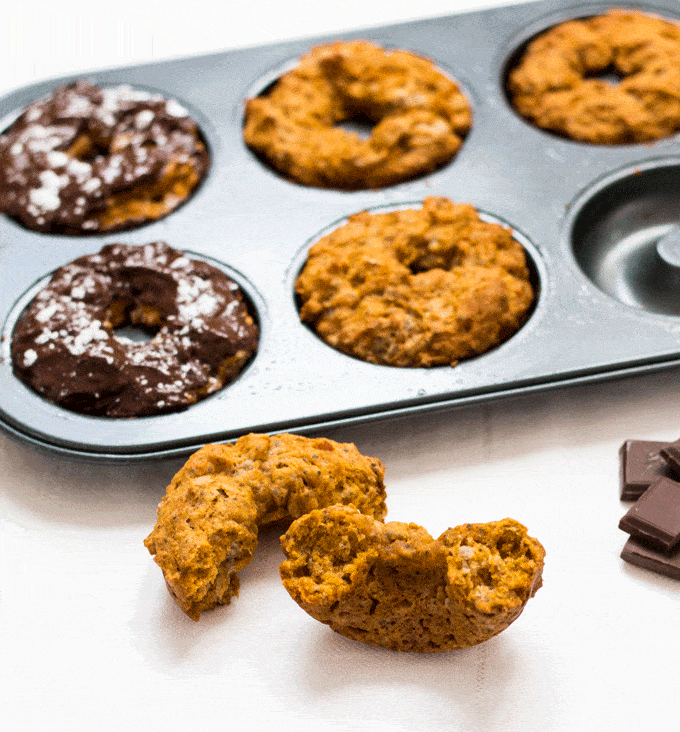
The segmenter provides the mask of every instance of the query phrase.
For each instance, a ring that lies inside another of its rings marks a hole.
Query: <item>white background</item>
[[[476,731],[647,730],[656,722],[679,728],[680,583],[627,565],[618,558],[626,537],[616,526],[627,505],[618,500],[618,448],[625,438],[672,440],[680,436],[680,390],[677,370],[661,374],[559,390],[473,408],[327,432],[334,439],[355,442],[363,453],[379,457],[387,467],[389,520],[416,521],[435,536],[449,526],[513,516],[547,547],[544,585],[516,623],[500,636],[476,648],[440,655],[395,654],[344,639],[305,615],[290,599],[278,580],[278,529],[264,531],[254,563],[242,573],[241,597],[193,623],[176,608],[164,587],[162,575],[141,543],[155,521],[155,509],[179,461],[124,467],[80,463],[41,452],[0,435],[0,731],[239,730],[445,730]],[[72,0],[68,3],[30,0],[5,4],[0,22],[0,94],[36,80],[105,67],[240,47],[482,7],[473,0],[314,0],[186,1]]]

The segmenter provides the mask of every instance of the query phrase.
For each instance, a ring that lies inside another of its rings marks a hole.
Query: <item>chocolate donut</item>
[[[508,89],[513,105],[520,114],[538,127],[581,142],[610,145],[642,142],[664,138],[680,130],[680,26],[661,18],[632,11],[614,9],[602,15],[559,23],[531,41],[508,79]],[[619,77],[619,81],[598,77],[604,74]]]
[[[295,68],[282,76],[269,92],[246,103],[244,134],[245,143],[281,174],[304,185],[345,190],[357,190],[389,186],[430,173],[451,160],[459,149],[471,123],[469,104],[456,84],[438,70],[430,60],[402,50],[387,50],[367,41],[355,40],[318,46],[300,60]],[[356,119],[376,123],[367,140],[343,129],[341,123]]]
[[[119,244],[105,245],[99,253],[83,256],[55,271],[48,285],[38,293],[18,319],[12,335],[11,352],[14,374],[40,395],[62,407],[82,414],[129,417],[158,414],[180,410],[221,389],[237,376],[258,347],[258,329],[237,286],[225,273],[204,261],[193,260],[164,243],[158,242],[139,246]],[[147,330],[152,336],[149,341],[135,341],[115,331],[128,324]]]
[[[78,81],[57,89],[52,95],[29,106],[0,138],[0,210],[30,229],[47,233],[76,234],[118,231],[160,218],[177,207],[193,192],[209,167],[209,156],[196,124],[177,101],[126,86],[100,88],[86,81]]]

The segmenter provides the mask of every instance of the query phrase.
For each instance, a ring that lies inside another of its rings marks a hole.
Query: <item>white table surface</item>
[[[388,519],[418,522],[435,536],[449,526],[510,516],[523,522],[547,549],[544,585],[515,624],[495,639],[469,650],[435,655],[397,654],[348,641],[307,616],[288,596],[278,579],[278,530],[264,531],[253,564],[242,573],[241,597],[195,623],[183,615],[168,596],[161,573],[141,543],[154,524],[156,506],[180,461],[130,466],[87,464],[39,451],[0,434],[0,729],[4,731],[237,730],[433,730],[550,732],[554,730],[649,730],[655,722],[679,729],[680,583],[625,564],[619,556],[626,537],[616,526],[627,505],[618,500],[618,448],[626,438],[672,440],[680,436],[679,372],[671,372],[551,391],[483,406],[325,432],[334,439],[355,442],[363,453],[379,457],[387,465]],[[0,24],[0,94],[36,80],[98,68],[246,46],[482,7],[476,0],[315,0],[222,2],[198,0],[188,3],[122,0],[22,1],[6,5]]]

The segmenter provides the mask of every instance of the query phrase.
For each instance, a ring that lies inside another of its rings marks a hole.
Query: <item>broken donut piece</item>
[[[340,503],[351,503],[363,512],[382,520],[385,514],[384,468],[378,459],[362,456],[353,444],[342,444],[327,439],[281,434],[274,436],[249,434],[230,444],[205,446],[191,456],[183,468],[176,474],[159,506],[157,523],[144,543],[163,572],[168,589],[180,608],[192,619],[198,620],[202,612],[230,602],[239,590],[238,572],[250,563],[256,547],[259,526],[283,519],[293,519],[317,508]]]
[[[279,568],[283,584],[293,599],[310,615],[342,635],[368,644],[399,651],[440,652],[472,646],[487,640],[508,627],[520,614],[529,600],[541,586],[545,551],[538,541],[528,536],[525,527],[511,519],[482,524],[465,524],[446,531],[435,540],[420,525],[397,522],[382,523],[350,506],[332,506],[316,510],[296,520],[280,540],[287,558]]]

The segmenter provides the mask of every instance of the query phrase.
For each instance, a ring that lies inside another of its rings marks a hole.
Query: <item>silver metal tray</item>
[[[512,57],[532,35],[562,20],[605,12],[612,3],[550,1],[468,13],[274,45],[93,73],[87,77],[102,85],[126,83],[177,98],[198,120],[212,153],[212,166],[206,181],[190,201],[161,221],[121,234],[80,237],[51,236],[28,231],[7,218],[0,218],[0,427],[39,446],[96,460],[126,460],[187,454],[208,441],[224,441],[250,431],[310,431],[345,423],[462,405],[540,389],[673,366],[680,364],[680,295],[664,282],[660,308],[653,277],[640,271],[665,233],[680,221],[680,138],[676,136],[653,144],[601,147],[577,143],[542,132],[518,117],[504,94],[504,75]],[[254,304],[262,330],[259,351],[250,366],[232,385],[181,413],[133,419],[111,419],[74,414],[45,401],[13,377],[9,350],[11,333],[18,314],[54,269],[114,241],[140,244],[156,240],[216,262],[236,280]],[[372,365],[335,352],[299,322],[293,287],[310,243],[355,211],[417,204],[432,194],[475,205],[486,217],[509,225],[528,252],[539,295],[528,323],[504,345],[452,368],[406,369]],[[473,126],[455,160],[431,176],[378,191],[340,192],[307,188],[285,181],[262,164],[244,145],[241,135],[244,99],[261,91],[313,45],[338,38],[365,38],[427,56],[458,80],[472,105]],[[69,78],[25,87],[0,99],[0,129],[7,127],[23,108]],[[678,0],[659,0],[634,6],[680,22]]]

